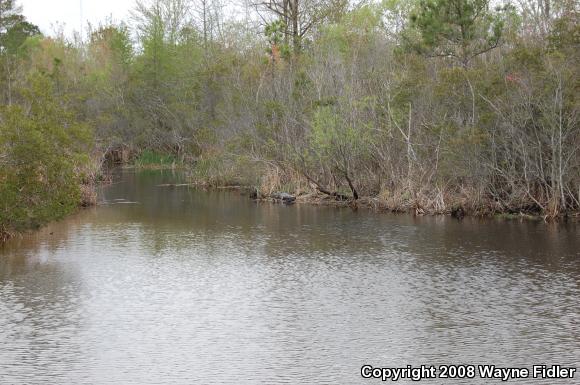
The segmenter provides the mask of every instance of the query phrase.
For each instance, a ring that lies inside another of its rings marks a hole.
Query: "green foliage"
[[[352,196],[384,194],[397,205],[420,212],[431,206],[442,212],[465,200],[495,210],[531,209],[555,215],[565,209],[579,210],[580,138],[578,119],[578,29],[572,5],[558,8],[535,29],[528,14],[508,7],[493,10],[489,0],[387,0],[362,4],[349,10],[345,0],[319,1],[295,10],[283,6],[306,2],[267,2],[277,12],[260,40],[246,24],[228,22],[211,13],[207,19],[190,20],[186,2],[179,0],[138,1],[131,30],[123,24],[106,24],[91,32],[89,41],[80,47],[63,39],[38,37],[33,26],[24,23],[12,1],[0,0],[0,9],[11,9],[0,17],[0,79],[2,95],[0,145],[1,184],[2,224],[5,229],[41,223],[70,211],[78,200],[78,184],[87,149],[89,125],[98,139],[95,153],[104,156],[109,148],[132,148],[140,155],[135,164],[144,167],[167,167],[176,164],[195,165],[194,176],[218,184],[269,183],[270,188],[309,188]],[[503,48],[484,55],[504,43]]]
[[[175,165],[176,161],[175,157],[171,155],[159,153],[154,151],[148,150],[144,150],[135,161],[135,165],[139,167],[166,167],[170,166]]]
[[[245,154],[235,154],[220,150],[212,149],[198,159],[196,166],[193,171],[193,177],[197,180],[203,181],[213,186],[227,186],[254,185],[258,184],[262,170],[260,169],[259,165],[254,162]]]
[[[22,46],[29,37],[41,35],[40,31],[38,27],[26,21],[22,20],[9,28],[6,33],[0,36],[0,46],[6,53],[11,54],[17,54]]]
[[[315,109],[313,119],[311,136],[309,144],[309,151],[313,152],[318,160],[325,164],[333,164],[341,174],[348,174],[355,165],[364,160],[369,153],[369,145],[371,140],[369,126],[363,121],[357,122],[356,126],[349,124],[344,115],[340,113],[337,107],[327,106],[321,106]],[[369,100],[360,100],[358,108],[362,107],[369,102],[373,103]]]
[[[134,53],[129,30],[127,26],[123,24],[117,25],[112,24],[99,27],[98,29],[91,33],[89,45],[100,47],[99,53],[112,56],[113,60],[118,63],[127,66],[131,63]]]
[[[509,7],[498,8],[494,11],[490,10],[490,0],[421,0],[418,10],[411,17],[413,26],[421,32],[421,44],[418,48],[430,55],[454,58],[463,65],[467,65],[473,58],[499,46],[506,21],[507,13],[513,9]]]
[[[565,51],[573,49],[577,49],[580,45],[580,23],[578,23],[578,13],[570,12],[555,21],[553,29],[548,37],[549,47],[552,51],[561,50]]]
[[[3,107],[0,113],[0,189],[0,228],[4,230],[21,230],[29,227],[38,226],[48,221],[60,218],[75,209],[80,203],[80,184],[82,176],[80,171],[87,160],[86,154],[91,142],[91,133],[87,126],[76,121],[74,114],[53,98],[50,81],[46,77],[36,76],[31,80],[31,87],[23,92],[28,108],[16,105]]]
[[[26,37],[35,35],[40,33],[37,27],[27,22],[24,17],[20,13],[21,9],[16,4],[15,0],[0,0],[0,54],[11,53],[13,54],[26,39]]]
[[[312,148],[321,152],[328,153],[332,149],[334,144],[341,139],[342,135],[341,136],[339,116],[335,113],[333,108],[327,107],[319,107],[315,112],[313,121],[312,134]],[[350,130],[346,130],[345,134],[352,138],[352,133]]]
[[[375,6],[365,5],[350,12],[344,15],[339,22],[327,25],[321,28],[321,34],[317,40],[315,46],[317,51],[324,53],[335,52],[339,52],[344,55],[348,55],[351,49],[358,50],[368,46],[371,41],[377,36],[377,31],[381,24],[381,9]]]
[[[272,55],[278,54],[272,50],[279,50],[280,55],[285,58],[289,58],[291,54],[291,48],[289,44],[285,40],[285,31],[287,30],[287,26],[283,20],[278,20],[271,23],[267,24],[264,30],[265,35],[268,39],[269,45],[267,52]]]
[[[264,31],[265,35],[270,43],[271,44],[276,44],[278,45],[282,43],[284,38],[284,32],[286,28],[286,23],[282,20],[277,20],[266,25]]]

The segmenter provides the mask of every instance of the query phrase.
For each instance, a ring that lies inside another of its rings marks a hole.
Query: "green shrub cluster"
[[[22,103],[16,105],[2,106],[0,110],[0,232],[4,234],[42,225],[48,221],[60,218],[74,210],[81,203],[80,188],[83,175],[81,171],[86,163],[91,139],[90,129],[84,124],[78,122],[74,114],[67,110],[60,101],[54,99],[52,92],[51,82],[45,77],[39,75],[30,80],[30,87],[22,91]]]

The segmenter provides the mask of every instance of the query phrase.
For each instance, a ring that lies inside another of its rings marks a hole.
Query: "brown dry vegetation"
[[[89,184],[100,177],[102,166],[110,156],[126,159],[125,148],[142,167],[181,166],[191,170],[192,178],[208,185],[253,186],[264,196],[281,190],[298,195],[302,201],[336,201],[388,210],[428,214],[484,215],[524,213],[552,219],[580,213],[580,159],[579,90],[580,32],[577,1],[523,0],[499,5],[489,0],[393,0],[378,2],[335,0],[274,0],[266,2],[245,2],[244,20],[227,18],[233,13],[211,0],[139,0],[128,23],[93,26],[83,40],[60,36],[44,37],[13,8],[13,0],[0,0],[0,85],[0,134],[1,228],[3,234],[65,215],[79,205],[95,202]]]

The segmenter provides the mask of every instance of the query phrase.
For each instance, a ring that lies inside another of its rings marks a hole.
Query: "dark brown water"
[[[361,365],[388,366],[456,364],[489,364],[530,367],[534,364],[557,364],[580,367],[580,227],[536,223],[420,218],[298,205],[288,206],[255,203],[233,192],[205,192],[186,187],[156,187],[180,179],[168,172],[124,173],[118,183],[104,189],[102,197],[108,204],[82,212],[0,249],[0,384],[336,384],[381,383],[360,377]],[[476,378],[471,380],[423,380],[429,384],[485,384],[491,381]],[[522,384],[579,384],[578,376],[573,380],[543,381],[527,379],[512,382]]]

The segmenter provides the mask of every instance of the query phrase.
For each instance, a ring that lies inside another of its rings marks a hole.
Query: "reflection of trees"
[[[63,221],[10,242],[0,252],[0,346],[16,347],[28,353],[29,372],[58,370],[56,360],[67,357],[69,369],[87,362],[81,354],[107,352],[120,341],[102,339],[100,332],[119,337],[127,332],[118,325],[132,327],[134,319],[114,318],[119,314],[140,314],[146,320],[156,320],[162,312],[149,314],[149,296],[158,295],[156,303],[168,318],[185,308],[192,313],[181,325],[186,331],[203,329],[214,337],[219,331],[243,330],[250,335],[248,353],[260,352],[259,341],[274,341],[278,355],[267,352],[262,360],[274,359],[299,346],[320,346],[311,354],[338,354],[333,359],[350,362],[354,356],[361,358],[383,354],[386,338],[397,344],[388,349],[394,359],[404,357],[411,362],[424,360],[423,345],[438,342],[442,352],[456,348],[455,341],[470,334],[473,340],[463,340],[466,355],[482,335],[490,341],[501,343],[503,335],[497,334],[497,323],[481,326],[478,321],[493,319],[512,334],[525,335],[509,318],[523,314],[541,327],[535,307],[520,299],[535,300],[547,310],[552,300],[572,291],[580,269],[578,228],[534,223],[486,221],[388,215],[305,205],[287,206],[254,202],[234,192],[204,191],[186,187],[155,187],[179,179],[170,173],[153,172],[135,174],[127,171],[122,182],[105,188],[102,198],[110,203],[122,198],[139,204],[110,204],[83,211]],[[552,325],[565,326],[565,305],[541,314],[555,316]],[[14,360],[0,349],[0,372]],[[302,351],[291,358],[293,363],[309,365]],[[353,335],[365,339],[363,343],[349,340]],[[205,343],[211,339],[200,336],[196,342]],[[495,302],[492,318],[487,305]],[[385,330],[397,332],[393,338]],[[102,366],[114,363],[104,359]]]
[[[60,254],[69,247],[68,234],[83,221],[75,216],[59,224],[50,226],[38,232],[13,240],[0,251],[0,347],[0,372],[9,376],[12,370],[16,375],[26,373],[38,379],[42,378],[53,381],[57,375],[62,375],[62,360],[66,358],[68,370],[73,369],[80,359],[82,350],[80,341],[72,337],[82,328],[82,311],[80,298],[82,281],[76,268],[67,261],[63,261]]]
[[[359,236],[356,223],[357,216],[348,210],[339,210],[298,205],[291,207],[265,203],[255,203],[237,192],[223,191],[205,191],[185,186],[158,186],[176,182],[176,177],[170,173],[151,172],[146,173],[126,173],[123,177],[125,182],[112,185],[105,193],[106,201],[112,203],[117,199],[125,199],[137,204],[112,204],[101,208],[98,215],[92,218],[92,226],[113,226],[122,228],[128,224],[137,224],[142,227],[144,241],[156,254],[165,248],[210,247],[214,244],[217,249],[223,248],[223,242],[230,241],[250,252],[258,244],[274,253],[291,253],[299,251],[323,253],[353,247],[360,247],[362,243],[379,244],[370,237],[356,241],[352,238]]]
[[[473,255],[501,256],[502,264],[530,257],[543,263],[577,257],[580,244],[577,228],[552,227],[543,223],[486,221],[467,219],[460,222],[444,217],[419,217],[370,214],[364,211],[354,212],[349,210],[303,205],[286,206],[266,203],[256,203],[236,192],[218,191],[203,191],[185,186],[177,187],[155,187],[161,184],[181,182],[179,173],[157,172],[124,172],[123,182],[109,187],[104,194],[109,202],[122,198],[139,203],[134,205],[116,204],[100,208],[98,214],[91,217],[91,225],[117,228],[120,236],[129,223],[143,228],[142,240],[156,254],[167,248],[205,247],[211,253],[213,247],[217,253],[228,243],[234,248],[245,249],[250,255],[257,246],[267,255],[276,256],[295,254],[342,255],[368,254],[378,256],[387,253],[408,253],[426,263],[474,264],[481,260],[465,257]],[[118,240],[127,241],[128,232]]]
[[[552,227],[542,223],[485,221],[467,219],[461,222],[442,217],[415,218],[410,216],[379,215],[358,211],[301,205],[288,206],[254,202],[236,192],[218,191],[204,191],[186,186],[174,187],[160,187],[159,185],[184,181],[180,173],[153,171],[139,172],[125,171],[119,178],[121,182],[107,187],[102,195],[109,204],[77,214],[64,221],[15,241],[5,248],[7,255],[1,263],[0,278],[28,268],[38,262],[43,250],[54,250],[67,246],[71,234],[77,233],[81,227],[93,229],[91,235],[109,237],[108,242],[120,245],[134,243],[139,236],[140,247],[156,255],[169,248],[177,250],[196,248],[211,254],[222,252],[227,247],[249,254],[262,253],[269,256],[306,255],[362,255],[379,256],[387,254],[408,254],[421,263],[440,264],[448,263],[466,266],[481,263],[482,259],[467,257],[485,254],[487,262],[493,256],[498,256],[505,265],[526,258],[552,264],[577,258],[580,245],[577,228]],[[116,199],[124,199],[137,204],[115,204]]]
[[[36,231],[31,231],[20,236],[15,237],[5,244],[0,246],[0,284],[5,280],[18,274],[23,274],[38,268],[47,268],[47,266],[57,266],[57,261],[49,259],[49,256],[59,249],[66,248],[70,241],[70,236],[76,232],[95,214],[95,208],[89,208],[70,216],[64,220],[56,223],[52,223]]]

